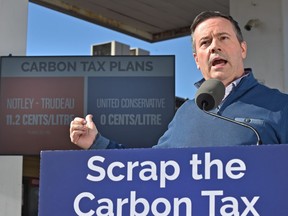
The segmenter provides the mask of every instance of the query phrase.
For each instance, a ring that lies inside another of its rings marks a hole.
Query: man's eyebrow
[[[225,36],[229,36],[230,38],[231,34],[227,32],[221,32],[214,34],[218,37]],[[200,44],[202,40],[203,41],[210,40],[211,36],[209,35],[205,36],[204,36],[199,39],[198,41]]]
[[[231,34],[227,32],[221,32],[214,34],[217,36],[227,35],[230,36]],[[204,36],[199,39],[199,42],[201,40],[205,40],[210,38],[211,37],[209,34],[208,36]]]
[[[206,40],[210,39],[210,36],[204,36],[200,38],[199,41]]]
[[[220,36],[226,35],[231,36],[231,34],[227,32],[220,32],[215,35]]]

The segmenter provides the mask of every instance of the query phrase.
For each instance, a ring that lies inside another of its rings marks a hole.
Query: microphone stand
[[[262,144],[262,142],[260,136],[258,132],[255,128],[250,125],[237,121],[234,120],[220,115],[214,114],[216,113],[209,112],[205,110],[206,104],[206,102],[203,102],[203,107],[202,109],[206,114],[219,118],[233,123],[236,124],[243,126],[250,129],[254,132],[257,137],[257,142],[256,144],[257,146]]]

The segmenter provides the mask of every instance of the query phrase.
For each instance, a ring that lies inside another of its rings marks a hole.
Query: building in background
[[[144,55],[150,55],[150,52],[146,50],[139,48],[131,48],[129,45],[115,41],[110,41],[112,42],[108,42],[97,44],[95,44],[91,46],[91,55],[93,56],[100,55],[104,56],[111,55],[113,56],[118,55],[133,55],[137,56]]]

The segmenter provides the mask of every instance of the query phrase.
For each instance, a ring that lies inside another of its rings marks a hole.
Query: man
[[[251,69],[244,69],[244,65],[243,61],[246,57],[247,51],[247,46],[237,22],[232,17],[216,12],[207,11],[198,15],[191,26],[191,30],[193,42],[194,58],[198,68],[201,72],[204,79],[195,84],[199,87],[204,80],[215,78],[221,81],[225,86],[225,96],[218,108],[212,111],[218,114],[235,120],[249,124],[255,128],[260,135],[263,144],[273,144],[288,143],[288,95],[281,93],[277,90],[268,88],[263,85],[259,84],[253,75]],[[208,115],[197,107],[194,100],[189,100],[180,107],[169,125],[168,129],[160,139],[155,147],[181,147],[235,145],[249,145],[256,144],[257,140],[255,133],[247,128]],[[87,115],[85,119],[76,117],[71,123],[70,128],[70,138],[72,142],[84,149],[95,148],[123,148],[123,145],[111,141],[99,134],[91,115]]]

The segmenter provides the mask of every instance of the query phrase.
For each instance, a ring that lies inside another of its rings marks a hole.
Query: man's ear
[[[200,70],[200,65],[199,67],[198,60],[197,53],[193,52],[193,56],[196,64],[197,65],[197,69]]]
[[[240,47],[241,45],[242,53],[242,59],[245,59],[247,55],[247,44],[244,40],[242,43],[241,41]]]

